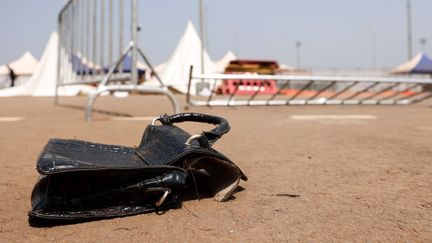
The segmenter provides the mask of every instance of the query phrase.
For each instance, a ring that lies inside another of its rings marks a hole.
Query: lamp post
[[[419,41],[421,46],[421,50],[424,54],[426,51],[426,46],[427,40],[426,38],[421,38]]]
[[[234,43],[235,53],[239,59],[240,56],[239,44],[238,35],[238,27],[236,26],[235,25],[233,29],[234,31]]]
[[[376,50],[375,37],[375,33],[372,27],[369,27],[369,29],[371,36],[371,57],[372,65],[372,69],[376,69]]]
[[[408,59],[411,59],[412,57],[412,38],[411,13],[411,1],[409,0],[407,0],[406,11],[407,9],[407,41],[408,55]]]
[[[297,69],[301,68],[300,67],[300,50],[302,43],[301,41],[297,41],[296,44],[296,55],[297,53],[296,57]]]

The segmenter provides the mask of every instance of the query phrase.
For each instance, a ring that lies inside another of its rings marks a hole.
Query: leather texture
[[[224,118],[196,113],[183,113],[170,116],[165,115],[158,118],[162,125],[147,125],[138,147],[102,144],[72,139],[50,139],[38,158],[36,168],[41,175],[32,192],[32,209],[29,213],[30,224],[38,227],[38,222],[56,224],[107,218],[120,217],[180,207],[183,193],[193,193],[199,198],[203,193],[223,202],[231,196],[238,184],[240,179],[247,180],[247,178],[239,168],[223,154],[211,148],[212,144],[230,130],[228,122]],[[186,121],[210,123],[217,126],[209,132],[203,132],[200,136],[186,144],[191,135],[173,124]]]

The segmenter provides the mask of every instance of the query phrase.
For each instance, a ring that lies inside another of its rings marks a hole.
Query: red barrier
[[[259,94],[273,94],[277,93],[277,85],[275,80],[224,80],[222,85],[218,87],[216,92],[219,94],[228,95],[234,94],[245,95],[251,95],[256,93]]]

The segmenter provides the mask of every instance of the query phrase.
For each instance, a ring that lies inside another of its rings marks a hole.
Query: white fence
[[[85,119],[91,120],[93,105],[96,99],[101,93],[119,91],[162,94],[168,97],[175,112],[179,112],[179,106],[174,96],[163,83],[142,51],[137,45],[138,19],[138,0],[69,0],[64,6],[58,16],[59,44],[59,59],[57,85],[57,90],[60,86],[84,84],[97,86],[97,90],[89,96]],[[153,72],[159,82],[159,86],[151,87],[139,85],[145,78],[145,72]],[[127,35],[131,37],[125,42]],[[139,57],[143,59],[139,63]],[[58,98],[56,93],[56,103]]]
[[[190,105],[197,106],[255,106],[288,105],[361,105],[367,104],[374,105],[388,104],[393,105],[413,104],[432,97],[432,79],[389,78],[355,77],[298,76],[290,75],[259,75],[227,74],[201,75],[194,75],[191,67],[187,100]],[[191,93],[191,87],[196,87],[197,93]]]

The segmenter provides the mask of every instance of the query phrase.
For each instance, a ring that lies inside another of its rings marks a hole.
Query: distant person
[[[17,76],[13,70],[8,64],[7,67],[9,71],[9,77],[11,81],[11,87],[14,87],[15,85],[15,81],[17,77]]]

